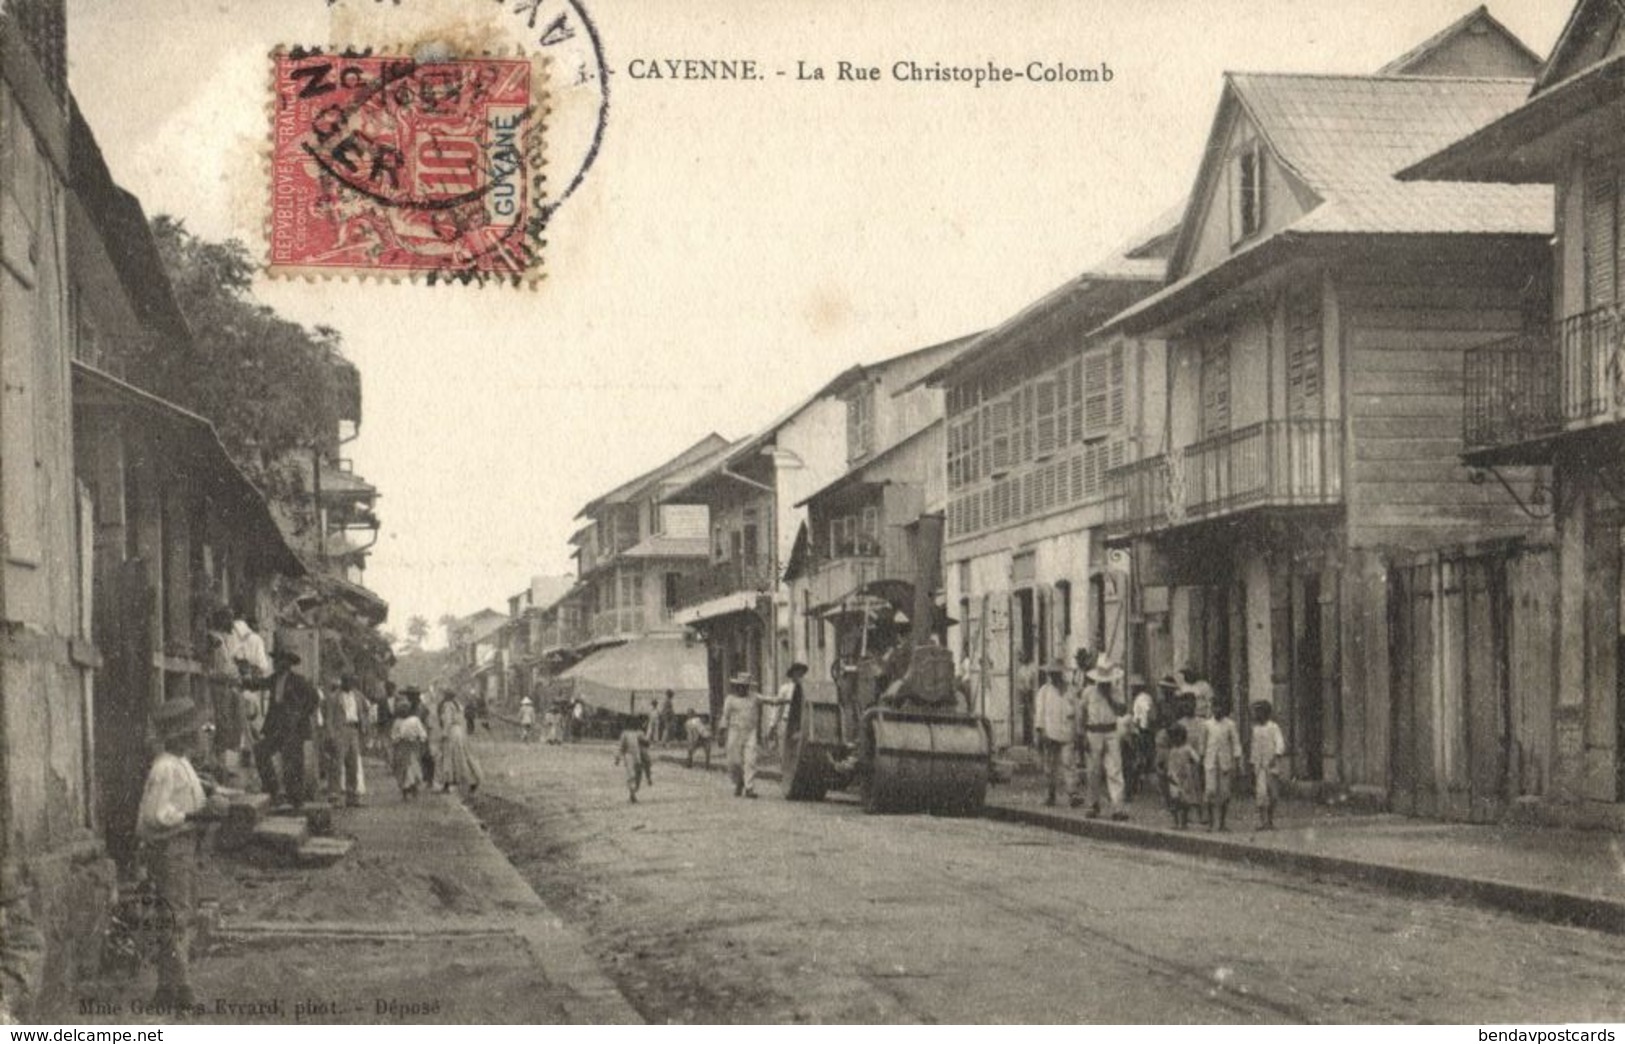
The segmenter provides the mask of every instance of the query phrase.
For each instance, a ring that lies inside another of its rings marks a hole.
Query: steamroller
[[[956,685],[953,654],[936,640],[934,591],[940,571],[943,517],[926,514],[906,527],[915,564],[915,583],[872,584],[865,605],[880,604],[881,624],[906,618],[909,630],[892,641],[869,644],[868,608],[865,612],[864,638],[855,655],[843,655],[835,670],[836,700],[798,697],[787,710],[781,783],[788,800],[819,801],[830,791],[856,787],[864,812],[975,815],[981,811],[991,776],[993,744],[989,721],[974,711],[968,694]]]

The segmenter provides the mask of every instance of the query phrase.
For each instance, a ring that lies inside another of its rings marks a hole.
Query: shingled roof
[[[1453,233],[1550,234],[1552,227],[1551,192],[1541,187],[1399,182],[1393,174],[1517,107],[1529,93],[1528,80],[1239,73],[1228,76],[1227,85],[1258,126],[1274,154],[1323,201],[1289,228],[1304,233]]]
[[[1299,185],[1310,204],[1303,215],[1208,268],[1185,273],[1198,217],[1188,212],[1170,271],[1177,281],[1119,313],[1102,328],[1148,329],[1167,317],[1192,293],[1209,293],[1217,283],[1243,280],[1280,261],[1295,245],[1316,237],[1407,235],[1550,235],[1554,226],[1550,187],[1491,184],[1401,182],[1397,172],[1517,107],[1529,91],[1530,80],[1516,79],[1351,75],[1229,73],[1192,200],[1193,212],[1215,179],[1223,178],[1224,139],[1232,120],[1244,112],[1273,155]]]

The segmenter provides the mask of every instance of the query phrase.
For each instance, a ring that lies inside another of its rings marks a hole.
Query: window
[[[1035,438],[1034,456],[1040,460],[1053,454],[1057,445],[1057,382],[1051,379],[1039,381],[1034,390]]]
[[[1322,336],[1319,284],[1310,284],[1288,295],[1286,302],[1287,396],[1287,415],[1294,418],[1320,416],[1322,400]]]
[[[1083,437],[1087,441],[1105,438],[1125,423],[1125,360],[1122,346],[1118,345],[1111,348],[1094,351],[1085,356],[1082,362],[1082,409]]]
[[[1230,346],[1228,342],[1206,343],[1202,349],[1200,378],[1201,382],[1201,438],[1207,438],[1228,432],[1230,428]]]
[[[663,607],[667,615],[677,608],[679,603],[679,574],[674,572],[666,572],[664,578]]]
[[[712,531],[713,536],[712,545],[712,556],[714,561],[721,561],[727,558],[727,546],[724,528],[721,523],[713,524]]]
[[[851,515],[830,520],[830,558],[850,557],[856,552],[857,534],[857,519]]]
[[[1011,430],[1011,402],[1008,400],[992,404],[987,415],[989,470],[993,475],[1008,472],[1014,461]]]
[[[1584,231],[1583,238],[1586,302],[1587,310],[1612,306],[1617,302],[1619,220],[1617,171],[1611,167],[1598,165],[1587,170],[1584,188]]]
[[[848,461],[855,460],[871,452],[874,444],[874,408],[875,386],[871,384],[863,384],[847,398],[847,421]]]
[[[879,512],[877,507],[869,506],[862,509],[859,528],[857,553],[861,555],[875,556],[880,553],[879,540]]]
[[[1264,170],[1263,151],[1257,143],[1250,142],[1241,147],[1234,157],[1232,169],[1232,244],[1259,234],[1263,227],[1264,201]]]

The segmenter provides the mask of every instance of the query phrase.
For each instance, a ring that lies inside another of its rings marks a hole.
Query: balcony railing
[[[1111,471],[1107,478],[1115,493],[1108,531],[1116,537],[1139,535],[1261,507],[1333,506],[1342,502],[1342,427],[1337,420],[1291,419],[1258,423],[1192,444],[1176,454],[1155,456]]]
[[[729,594],[744,592],[766,592],[774,586],[772,564],[766,556],[755,556],[729,559],[712,563],[690,574],[679,576],[676,581],[676,605],[680,608],[690,607]]]
[[[818,557],[809,563],[807,588],[810,604],[814,607],[826,606],[841,600],[858,588],[881,578],[885,573],[886,562],[877,554],[833,557]]]
[[[1468,451],[1494,446],[1515,444],[1552,433],[1561,427],[1558,354],[1551,351],[1545,337],[1535,334],[1521,334],[1467,351],[1464,360],[1464,387],[1463,440]]]
[[[1524,334],[1468,351],[1464,363],[1464,441],[1469,451],[1512,448],[1567,431],[1581,430],[1625,420],[1625,309],[1602,308],[1560,320],[1548,334]]]

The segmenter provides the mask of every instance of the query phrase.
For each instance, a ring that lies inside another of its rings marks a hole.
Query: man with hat
[[[768,698],[754,688],[755,682],[750,673],[740,672],[729,679],[732,691],[725,701],[722,712],[721,727],[726,730],[725,748],[729,773],[734,786],[734,795],[753,799],[757,797],[754,787],[756,777],[761,715],[763,706],[780,706],[790,701],[780,697]],[[797,680],[807,672],[804,664],[792,664],[791,675]]]
[[[1072,761],[1071,750],[1077,711],[1076,705],[1065,682],[1066,669],[1064,663],[1057,659],[1046,666],[1042,672],[1043,682],[1036,695],[1034,724],[1035,736],[1047,785],[1046,805],[1056,805],[1058,787],[1063,775],[1068,776],[1066,788],[1070,799],[1076,804],[1076,787],[1068,769]]]
[[[271,797],[273,805],[300,805],[305,798],[304,743],[310,737],[312,716],[319,706],[319,696],[308,680],[293,670],[301,661],[299,655],[279,642],[272,653],[273,672],[266,678],[244,680],[245,687],[265,690],[268,695],[260,742],[254,753],[263,788]],[[272,759],[274,755],[280,760],[280,778]]]
[[[205,796],[204,786],[187,756],[194,743],[198,726],[193,703],[182,697],[165,703],[154,712],[154,723],[163,747],[149,770],[138,811],[137,832],[147,870],[159,901],[150,922],[158,934],[157,987],[152,1004],[161,1008],[191,1007],[194,1002],[189,978],[189,953],[196,896],[197,847],[194,823],[223,815],[224,798]]]
[[[1089,817],[1098,817],[1101,811],[1101,791],[1103,782],[1110,802],[1112,820],[1126,820],[1128,815],[1124,807],[1124,792],[1120,723],[1127,710],[1118,691],[1124,671],[1105,654],[1101,654],[1086,675],[1087,684],[1083,692],[1084,701],[1082,730],[1087,748],[1086,763],[1088,781]]]

